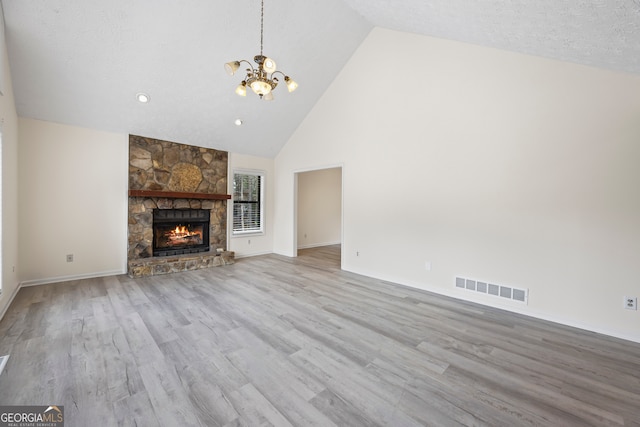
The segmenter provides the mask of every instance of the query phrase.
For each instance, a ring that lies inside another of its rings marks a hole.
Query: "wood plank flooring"
[[[0,354],[12,354],[0,379],[0,405],[64,405],[67,426],[517,426],[640,425],[640,345],[344,272],[339,269],[340,247],[304,249],[296,259],[273,255],[241,259],[231,266],[139,279],[117,276],[22,288],[0,324]]]

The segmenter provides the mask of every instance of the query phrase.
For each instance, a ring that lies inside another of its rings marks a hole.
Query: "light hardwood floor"
[[[296,259],[273,255],[242,259],[232,266],[140,279],[117,276],[23,288],[0,324],[0,354],[12,354],[0,381],[0,405],[64,405],[67,426],[290,426],[448,426],[459,425],[522,426],[640,425],[640,345],[339,271],[339,246],[303,250]]]

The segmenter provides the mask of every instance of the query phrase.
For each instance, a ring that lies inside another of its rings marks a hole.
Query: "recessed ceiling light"
[[[236,126],[240,126],[244,123],[243,122],[242,120],[238,118],[238,120],[237,118],[234,122]]]
[[[137,93],[136,96],[136,98],[139,102],[144,103],[148,103],[150,100],[150,96],[145,93]]]

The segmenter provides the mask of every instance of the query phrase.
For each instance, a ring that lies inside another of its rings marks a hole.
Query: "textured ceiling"
[[[275,102],[261,101],[250,93],[244,99],[234,94],[234,88],[242,79],[240,75],[228,77],[222,64],[235,59],[253,59],[260,47],[260,2],[256,0],[2,0],[8,48],[18,115],[26,117],[102,130],[141,135],[190,144],[268,157],[276,155],[373,26],[416,33],[627,72],[640,74],[640,2],[636,0],[395,0],[326,0],[319,2],[289,0],[265,0],[264,53],[274,58],[280,69],[293,77],[301,87],[290,95],[283,86],[275,89]],[[137,92],[149,93],[152,102],[143,106],[134,99]],[[245,122],[240,128],[232,124],[237,117]]]
[[[386,0],[343,0],[375,26],[465,42],[544,57],[640,74],[640,0],[410,0],[393,1]]]

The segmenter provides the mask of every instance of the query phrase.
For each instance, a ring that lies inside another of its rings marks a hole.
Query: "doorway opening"
[[[336,249],[341,247],[343,239],[343,166],[301,171],[295,174],[295,211],[294,240],[296,257],[304,251],[316,248],[332,248],[331,253],[335,254]],[[340,269],[342,265],[342,257],[340,253]]]

